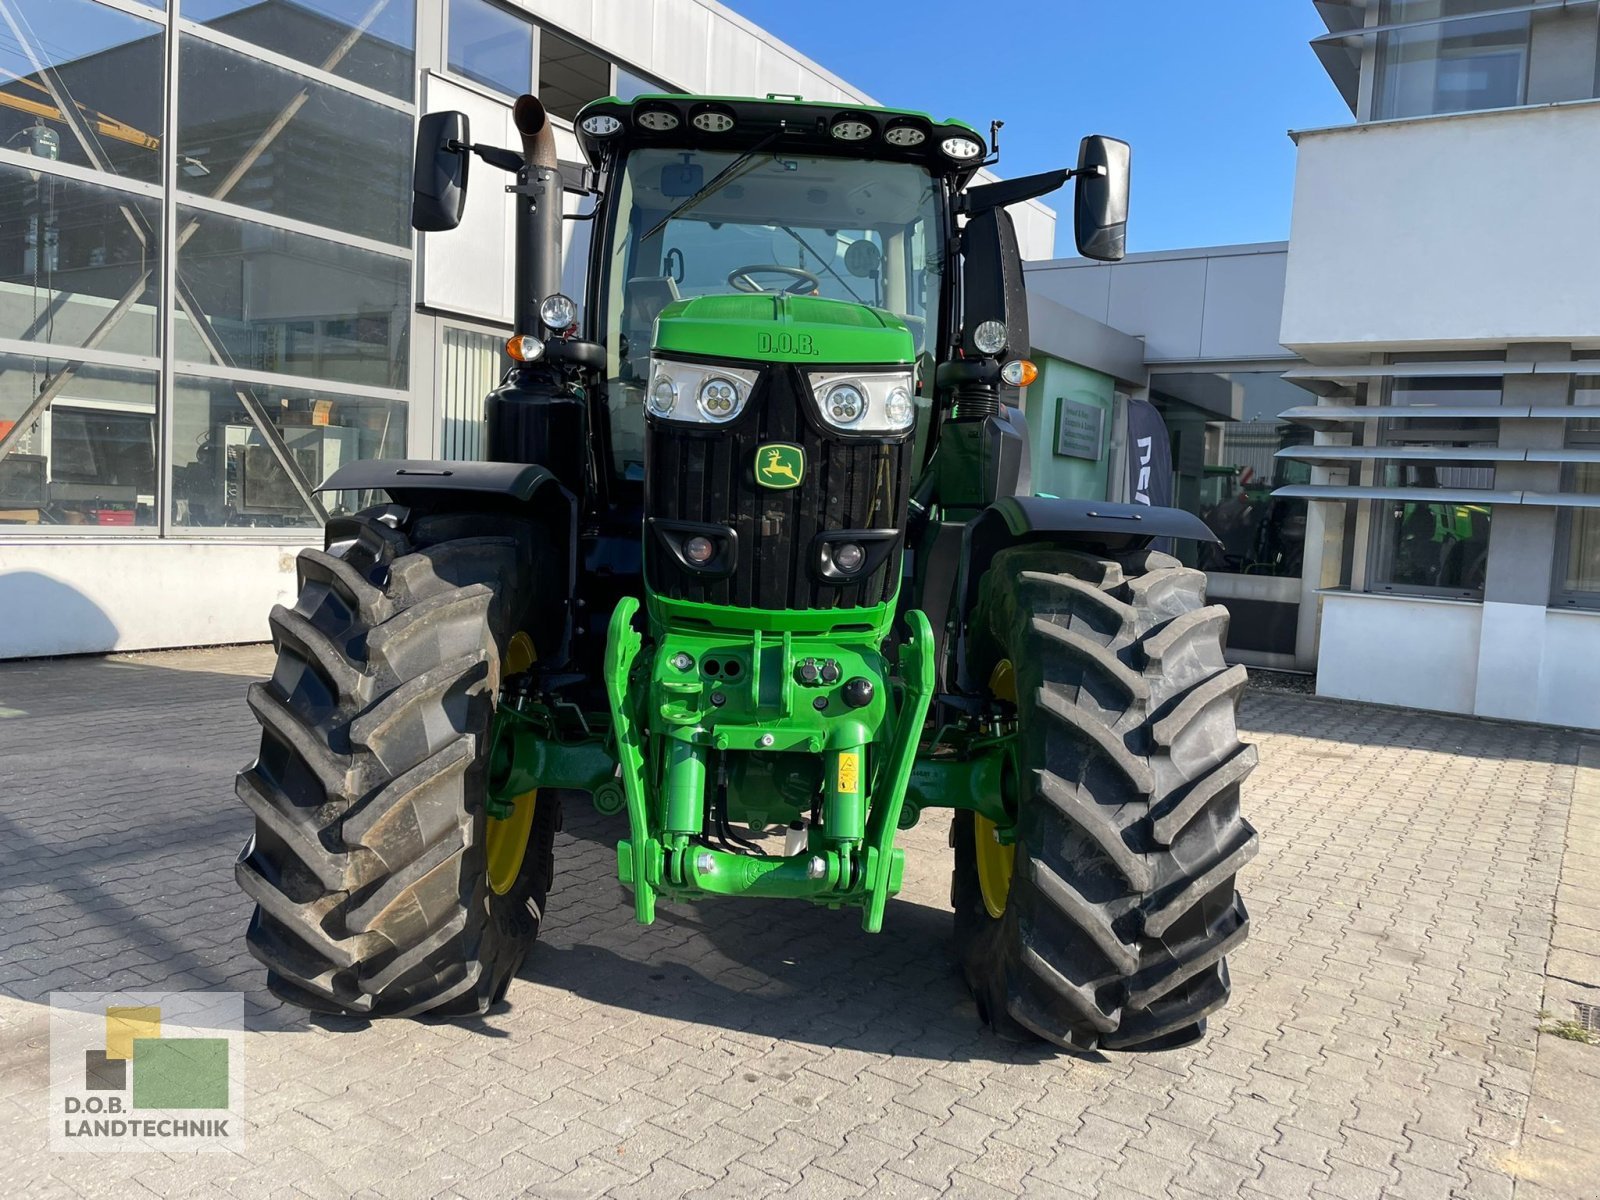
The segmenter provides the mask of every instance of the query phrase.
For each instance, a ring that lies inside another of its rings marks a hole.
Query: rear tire
[[[549,553],[537,527],[513,518],[456,514],[408,518],[404,509],[380,508],[329,523],[327,551],[305,550],[297,561],[300,591],[294,608],[275,607],[269,620],[278,657],[272,680],[251,687],[248,700],[263,727],[259,758],[238,776],[236,791],[256,816],[255,831],[236,864],[236,880],[257,905],[246,936],[249,949],[268,969],[268,985],[279,998],[314,1011],[371,1016],[482,1012],[500,999],[537,935],[553,871],[553,839],[560,822],[559,796],[541,792],[518,878],[503,895],[489,889],[485,863],[486,763],[503,653],[525,615]]]
[[[1238,739],[1234,715],[1246,673],[1222,660],[1228,612],[1204,605],[1204,574],[1150,551],[1118,561],[1054,549],[1018,546],[1001,552],[982,581],[969,652],[969,677],[987,680],[998,663],[1009,659],[1016,679],[1019,807],[1014,868],[1002,915],[993,918],[985,905],[978,873],[973,813],[957,812],[953,832],[956,953],[984,1019],[1004,1035],[1077,1049],[1153,1050],[1185,1045],[1203,1035],[1206,1016],[1227,1002],[1230,984],[1224,956],[1243,942],[1249,922],[1234,877],[1257,850],[1255,831],[1239,816],[1239,786],[1256,762],[1256,751]]]

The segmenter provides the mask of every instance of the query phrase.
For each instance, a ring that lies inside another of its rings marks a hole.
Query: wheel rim
[[[999,841],[997,825],[982,814],[974,813],[975,857],[981,895],[985,908],[991,917],[997,919],[1003,915],[1012,882],[1015,860],[1015,846]],[[1015,704],[1017,697],[1014,667],[1010,659],[998,663],[992,672],[989,683],[990,693],[997,698]]]
[[[504,895],[512,889],[520,874],[533,822],[538,794],[536,789],[514,798],[511,816],[503,819],[490,818],[487,823],[486,846],[487,874],[490,888],[495,894]]]
[[[491,892],[504,896],[514,887],[520,875],[536,810],[538,790],[534,789],[513,798],[511,814],[504,818],[489,817],[486,823],[485,850],[487,879]],[[502,678],[527,670],[537,658],[531,638],[524,632],[518,632],[510,639],[502,668]]]

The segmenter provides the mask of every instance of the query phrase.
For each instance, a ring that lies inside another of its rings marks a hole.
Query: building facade
[[[1600,132],[1600,15],[1595,4],[1472,0],[1350,0],[1318,4],[1330,31],[1314,45],[1350,105],[1356,124],[1298,133],[1298,165],[1280,341],[1306,361],[1287,374],[1313,394],[1287,414],[1301,435],[1279,455],[1310,474],[1275,495],[1308,501],[1325,532],[1307,569],[1320,605],[1318,688],[1324,694],[1447,711],[1600,728],[1600,452],[1600,226],[1594,219],[1600,162],[1591,151]]]
[[[311,485],[351,457],[475,457],[481,452],[482,398],[501,373],[511,305],[511,203],[480,181],[457,233],[415,236],[407,227],[411,137],[421,112],[467,111],[475,140],[512,145],[511,98],[533,88],[554,112],[574,218],[587,208],[570,118],[589,99],[658,89],[872,100],[712,0],[569,2],[536,0],[0,0],[0,658],[259,640],[268,607],[293,593],[293,558],[342,498],[313,496]],[[1051,258],[1055,214],[1039,202],[1013,208],[1025,257],[1038,379],[1026,395],[1036,493],[1127,499],[1127,407],[1148,400],[1169,427],[1177,503],[1212,523],[1219,546],[1181,549],[1232,613],[1229,655],[1251,665],[1317,672],[1319,692],[1348,698],[1600,729],[1600,443],[1600,164],[1600,9],[1593,0],[1318,0],[1329,33],[1312,43],[1355,123],[1300,133],[1291,241],[1134,255],[1115,265]],[[568,290],[579,295],[588,225],[567,222]]]
[[[483,171],[460,230],[438,238],[412,234],[408,222],[412,143],[418,114],[446,108],[468,112],[475,141],[515,146],[509,106],[517,93],[536,90],[555,117],[560,153],[576,186],[583,172],[569,122],[587,100],[659,90],[761,95],[771,92],[871,103],[871,98],[712,0],[564,2],[560,0],[0,0],[0,658],[262,640],[268,608],[293,594],[295,556],[342,500],[310,490],[343,461],[370,456],[473,457],[479,453],[483,395],[500,376],[511,307],[511,202]],[[1025,255],[1049,255],[1055,215],[1034,202],[1015,209]],[[567,222],[568,279],[577,296],[588,225]],[[588,205],[575,190],[567,208],[576,217]]]
[[[1288,245],[1262,244],[1135,254],[1114,265],[1069,258],[1027,264],[1028,290],[1133,337],[1144,366],[1143,386],[1128,390],[1128,398],[1150,400],[1168,428],[1174,471],[1174,503],[1205,518],[1222,540],[1216,547],[1176,546],[1183,560],[1208,572],[1208,594],[1231,609],[1228,651],[1235,661],[1269,668],[1310,671],[1316,663],[1317,616],[1316,585],[1304,574],[1305,547],[1321,534],[1309,528],[1316,515],[1303,500],[1275,497],[1274,488],[1310,477],[1308,469],[1277,456],[1297,439],[1293,427],[1278,415],[1309,398],[1284,376],[1303,361],[1279,344]],[[1049,395],[1038,395],[1044,379],[1029,389],[1030,421],[1048,420]],[[1035,478],[1041,456],[1048,448],[1035,446]],[[1114,482],[1105,496],[1125,499]]]
[[[1322,0],[1327,33],[1312,45],[1351,109],[1354,124],[1300,133],[1290,242],[1136,255],[1111,266],[1070,259],[1029,264],[1029,288],[1143,341],[1149,390],[1171,433],[1177,503],[1209,521],[1222,544],[1186,554],[1208,572],[1210,596],[1231,609],[1229,657],[1252,665],[1314,671],[1321,695],[1600,729],[1600,435],[1600,225],[1593,219],[1600,163],[1588,150],[1600,136],[1600,5],[1549,0]]]

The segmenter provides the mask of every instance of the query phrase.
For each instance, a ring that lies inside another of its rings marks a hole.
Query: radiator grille
[[[647,437],[646,517],[732,526],[737,533],[737,564],[730,578],[708,579],[683,567],[648,534],[645,560],[651,588],[664,597],[766,609],[828,609],[877,605],[893,597],[899,580],[911,449],[908,435],[891,440],[838,436],[814,417],[804,379],[795,368],[779,365],[765,370],[743,415],[727,426],[705,428],[651,421]],[[860,579],[840,584],[824,580],[814,565],[816,534],[845,529],[897,531],[894,548],[877,569]],[[807,463],[801,486],[784,490],[765,489],[755,482],[754,465],[758,448],[774,441],[801,446]]]

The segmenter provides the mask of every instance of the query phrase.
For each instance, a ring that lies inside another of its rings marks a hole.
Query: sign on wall
[[[1104,410],[1097,406],[1063,398],[1058,398],[1058,404],[1055,455],[1098,461],[1103,451]]]

